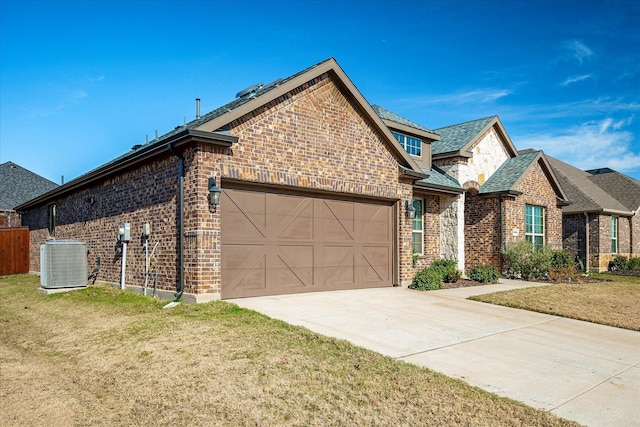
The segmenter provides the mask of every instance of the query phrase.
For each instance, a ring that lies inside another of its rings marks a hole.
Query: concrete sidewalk
[[[401,288],[387,288],[314,293],[228,300],[239,305],[328,336],[344,339],[358,345],[401,360],[430,368],[502,396],[508,397],[588,426],[640,426],[640,333],[631,331],[466,300],[469,296],[542,284],[502,280],[500,284],[429,292],[422,292]]]

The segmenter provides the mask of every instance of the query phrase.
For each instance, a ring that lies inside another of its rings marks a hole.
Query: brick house
[[[464,268],[468,270],[479,264],[487,264],[502,268],[501,248],[522,239],[532,241],[536,246],[547,245],[557,249],[562,249],[562,217],[561,208],[567,199],[543,152],[531,150],[517,151],[500,120],[497,115],[433,130],[441,137],[432,147],[433,162],[459,182],[466,192],[460,196],[458,201],[463,207],[459,208],[458,220],[465,232],[458,238],[464,241]]]
[[[10,161],[0,164],[0,227],[17,227],[21,226],[21,218],[14,208],[23,203],[57,187],[57,184],[18,165]]]
[[[130,223],[132,237],[128,245],[125,280],[127,287],[140,290],[146,276],[146,265],[140,238],[145,223],[152,227],[147,248],[152,248],[152,270],[157,274],[161,296],[170,297],[177,288],[176,297],[198,303],[222,298],[410,284],[412,277],[412,221],[409,214],[415,182],[429,178],[418,163],[400,143],[332,58],[288,78],[242,90],[234,101],[196,119],[92,171],[18,207],[31,231],[31,270],[39,271],[38,246],[49,239],[73,239],[88,242],[90,266],[102,258],[100,280],[118,284],[123,260],[116,252],[116,231],[120,223]],[[439,194],[443,190],[424,181],[419,188],[426,194]],[[221,189],[219,204],[210,195]],[[430,139],[427,131],[414,130],[418,134]]]
[[[563,248],[583,261],[587,270],[597,272],[606,271],[611,260],[618,255],[629,257],[640,257],[640,182],[625,175],[607,168],[584,171],[551,157],[549,161],[561,185],[568,196],[569,204],[563,207]]]

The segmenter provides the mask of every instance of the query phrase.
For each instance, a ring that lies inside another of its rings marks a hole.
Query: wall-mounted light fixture
[[[409,200],[405,200],[406,216],[410,219],[414,219],[416,210],[412,203],[409,202]]]
[[[215,178],[209,178],[208,183],[208,189],[209,193],[208,198],[209,203],[211,206],[215,206],[219,205],[220,200],[221,190],[217,187]]]
[[[86,198],[85,197],[85,202],[90,203],[92,206],[96,201],[96,200],[94,196],[90,196]]]

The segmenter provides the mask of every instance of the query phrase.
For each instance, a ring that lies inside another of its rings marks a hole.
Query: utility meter
[[[118,229],[118,233],[117,235],[118,241],[122,241],[126,242],[130,241],[130,223],[121,223]]]

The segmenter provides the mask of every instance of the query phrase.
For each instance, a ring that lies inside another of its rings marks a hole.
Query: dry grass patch
[[[476,296],[472,297],[473,300],[550,314],[622,328],[640,331],[640,277],[598,274],[593,277],[611,280],[606,282],[575,284],[560,284],[514,290]]]
[[[550,414],[486,392],[429,370],[401,362],[335,339],[325,337],[223,302],[198,305],[182,304],[168,311],[161,308],[165,303],[106,287],[92,287],[87,290],[45,297],[36,293],[38,278],[34,276],[11,276],[0,278],[0,396],[4,406],[0,416],[0,425],[50,426],[55,425],[243,425],[261,426],[282,425],[474,425],[550,426],[577,425]]]

